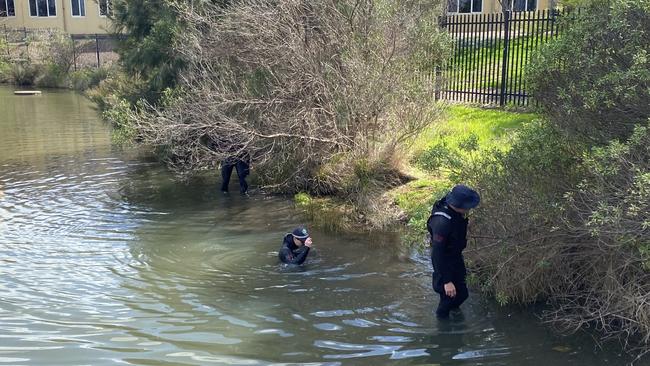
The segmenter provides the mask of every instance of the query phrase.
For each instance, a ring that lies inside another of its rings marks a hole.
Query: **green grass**
[[[407,214],[409,219],[403,241],[407,244],[425,245],[426,224],[432,204],[443,195],[455,184],[453,170],[468,168],[473,160],[478,159],[496,149],[507,149],[509,145],[508,135],[524,124],[538,118],[534,113],[520,113],[501,110],[456,105],[450,106],[441,120],[433,124],[419,136],[412,146],[409,171],[416,179],[393,191],[394,202]],[[435,164],[429,164],[431,159],[436,159]],[[428,169],[433,166],[437,169]]]
[[[450,70],[446,72],[447,76],[456,82],[481,89],[498,88],[501,83],[501,77],[503,58],[503,50],[504,44],[503,40],[498,40],[491,42],[469,41],[471,43],[458,49],[450,60]],[[509,40],[509,63],[507,69],[507,78],[510,80],[522,78],[525,67],[536,50],[542,46],[545,40],[541,37],[519,37]],[[484,69],[488,69],[487,77],[483,78]],[[497,76],[492,76],[495,72]]]
[[[449,107],[441,121],[434,124],[421,134],[414,144],[412,150],[415,157],[427,149],[443,141],[452,147],[456,147],[471,136],[476,136],[479,150],[485,150],[493,147],[502,146],[507,137],[507,133],[513,131],[524,123],[537,118],[535,113],[518,113],[494,109],[488,109],[458,105]]]

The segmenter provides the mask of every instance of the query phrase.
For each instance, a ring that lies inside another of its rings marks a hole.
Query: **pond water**
[[[23,365],[305,365],[624,365],[627,360],[612,351],[598,350],[588,335],[558,338],[526,309],[503,309],[473,293],[463,308],[463,315],[442,323],[432,315],[438,300],[430,288],[430,265],[427,255],[397,256],[398,239],[393,235],[334,234],[313,230],[315,251],[303,268],[289,271],[278,266],[277,253],[284,233],[302,221],[289,199],[254,194],[249,198],[218,193],[218,177],[179,184],[155,162],[111,146],[110,132],[86,98],[68,91],[45,91],[42,96],[16,97],[10,88],[0,86],[0,364]]]

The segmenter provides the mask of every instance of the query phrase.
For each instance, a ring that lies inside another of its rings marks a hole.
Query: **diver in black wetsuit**
[[[304,227],[298,227],[291,233],[286,234],[283,241],[282,246],[279,252],[279,258],[283,263],[300,265],[305,261],[312,245],[312,240],[307,231]]]
[[[427,228],[431,236],[431,255],[433,270],[432,284],[434,291],[440,295],[440,301],[435,314],[442,319],[448,317],[451,309],[458,308],[468,297],[468,291],[465,279],[466,275],[466,269],[462,253],[467,243],[466,237],[468,220],[464,215],[479,204],[480,198],[477,192],[464,185],[457,185],[444,197],[434,204],[431,215],[427,222]]]

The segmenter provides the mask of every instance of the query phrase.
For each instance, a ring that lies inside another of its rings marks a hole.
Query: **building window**
[[[448,13],[478,13],[482,12],[482,0],[448,0]]]
[[[85,12],[85,0],[71,0],[71,6],[72,16],[78,16],[82,17],[86,15]]]
[[[56,16],[56,0],[29,0],[30,15],[34,17],[52,17]]]
[[[112,14],[112,3],[111,5],[112,0],[98,0],[100,16],[111,16]]]
[[[537,1],[535,0],[513,0],[512,9],[517,12],[529,11],[533,11],[537,10]]]
[[[14,0],[0,0],[0,17],[7,17],[11,16],[11,17],[15,16],[15,9]]]

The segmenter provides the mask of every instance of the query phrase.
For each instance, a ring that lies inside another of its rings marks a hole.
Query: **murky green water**
[[[464,307],[464,320],[440,323],[431,315],[437,301],[430,288],[430,267],[426,255],[404,260],[395,255],[395,239],[388,236],[367,237],[313,232],[316,250],[302,271],[284,271],[277,263],[277,253],[283,234],[300,220],[289,201],[281,198],[220,196],[216,179],[184,184],[176,183],[157,164],[112,148],[107,127],[100,122],[88,101],[72,92],[46,92],[41,97],[14,97],[9,88],[0,88],[0,364],[23,365],[278,365],[297,364],[332,365],[622,365],[626,361],[614,353],[596,350],[588,337],[556,338],[526,311],[502,310],[474,295]]]

